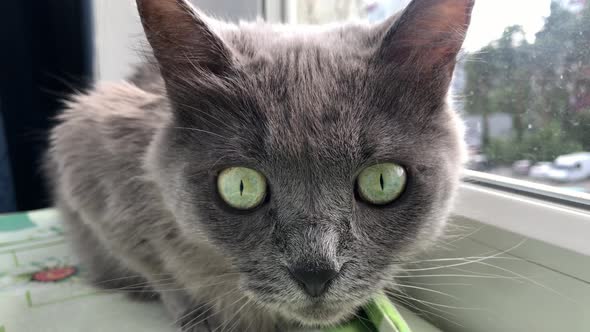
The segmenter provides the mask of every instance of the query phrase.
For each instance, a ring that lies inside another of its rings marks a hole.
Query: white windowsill
[[[525,237],[538,240],[585,255],[590,256],[590,212],[582,209],[520,194],[465,182],[461,184],[454,214],[458,216],[473,220],[521,235]],[[539,185],[531,185],[530,188],[545,191],[552,187]],[[564,193],[560,191],[554,191],[552,195],[561,197]],[[522,181],[516,181],[517,185],[530,185]],[[480,175],[476,172],[470,172],[469,175]],[[582,195],[574,195],[583,200]],[[501,181],[511,181],[505,178]]]

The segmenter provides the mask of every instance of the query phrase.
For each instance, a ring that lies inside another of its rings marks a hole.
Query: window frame
[[[590,242],[588,238],[590,229],[590,195],[582,193],[571,192],[561,189],[535,183],[495,175],[472,171],[465,171],[464,179],[460,185],[459,193],[453,212],[455,216],[466,218],[529,238],[534,239],[590,257]]]
[[[557,187],[526,180],[521,180],[479,171],[465,170],[463,177],[463,182],[474,184],[494,189],[506,191],[515,194],[519,194],[527,197],[541,199],[554,203],[583,210],[590,210],[590,194],[581,192],[577,192]]]

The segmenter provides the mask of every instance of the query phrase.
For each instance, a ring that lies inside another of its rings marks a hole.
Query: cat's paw
[[[153,301],[160,301],[160,294],[153,289],[152,287],[148,286],[144,286],[132,290],[128,290],[126,293],[127,297],[134,301],[148,302]]]
[[[121,292],[127,295],[128,298],[135,301],[156,301],[160,299],[160,294],[155,289],[151,287],[146,279],[140,276],[124,277],[120,277],[116,275],[103,273],[103,274],[96,273],[86,277],[97,288],[110,291]]]

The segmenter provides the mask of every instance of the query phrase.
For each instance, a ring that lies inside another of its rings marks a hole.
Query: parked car
[[[552,168],[553,163],[551,162],[538,162],[532,166],[529,170],[528,176],[532,178],[539,179],[546,179],[548,178],[548,174],[549,172]]]
[[[484,171],[489,169],[490,167],[490,163],[486,155],[482,154],[477,154],[470,156],[469,161],[467,167],[469,169],[479,171]]]
[[[514,162],[512,166],[512,172],[516,175],[525,176],[529,174],[530,170],[533,165],[533,162],[529,160],[520,160],[515,162]]]
[[[554,161],[552,168],[548,173],[548,178],[555,181],[564,182],[572,182],[579,181],[590,178],[590,152],[580,152],[582,153],[577,153],[560,156]]]

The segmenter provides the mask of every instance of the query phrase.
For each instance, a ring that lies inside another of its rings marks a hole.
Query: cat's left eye
[[[241,210],[250,210],[256,208],[263,202],[267,194],[267,187],[266,178],[259,172],[253,169],[242,167],[231,167],[224,170],[218,175],[217,182],[217,186],[218,192],[223,201],[233,208]]]
[[[365,168],[359,175],[357,179],[357,190],[361,199],[368,203],[376,205],[385,205],[390,203],[399,198],[406,186],[407,176],[404,168],[394,163],[382,163]]]

